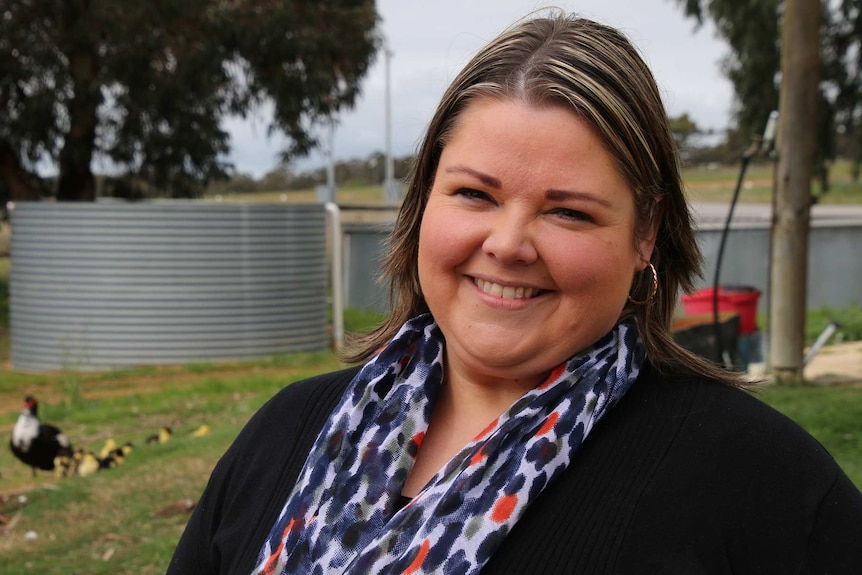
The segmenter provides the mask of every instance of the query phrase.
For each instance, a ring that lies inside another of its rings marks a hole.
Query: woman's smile
[[[502,285],[498,283],[477,278],[472,278],[476,286],[484,293],[502,299],[509,299],[526,300],[531,299],[539,295],[543,291],[538,288],[508,285]]]

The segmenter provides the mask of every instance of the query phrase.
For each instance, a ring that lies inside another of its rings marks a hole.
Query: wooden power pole
[[[802,376],[806,306],[808,240],[810,220],[811,187],[816,141],[816,126],[820,64],[820,0],[785,0],[782,39],[782,77],[779,101],[779,131],[777,141],[778,158],[771,238],[771,258],[769,312],[769,364],[773,374],[780,379],[798,378]]]

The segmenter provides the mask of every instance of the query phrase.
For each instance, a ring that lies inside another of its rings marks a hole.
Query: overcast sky
[[[557,0],[550,4],[533,0],[376,0],[382,27],[393,55],[390,64],[392,111],[392,149],[396,157],[412,154],[446,86],[477,50],[514,21],[534,10],[551,4],[621,29],[639,49],[655,75],[670,116],[688,113],[700,127],[723,129],[728,124],[732,102],[732,88],[720,72],[719,61],[729,52],[726,44],[716,38],[712,28],[707,25],[695,32],[695,21],[684,17],[676,0]],[[368,157],[375,151],[385,151],[385,66],[382,51],[362,84],[362,94],[353,109],[340,115],[333,139],[334,157],[339,160]],[[230,160],[238,170],[259,177],[276,166],[278,152],[284,140],[266,137],[268,110],[262,109],[246,120],[229,119],[225,124],[232,137]],[[319,152],[294,162],[295,169],[304,170],[324,165],[324,156]]]

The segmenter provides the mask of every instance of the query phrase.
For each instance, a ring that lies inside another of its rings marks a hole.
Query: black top
[[[558,482],[546,489],[526,511],[482,574],[642,573],[647,574],[753,574],[775,573],[862,574],[862,496],[821,445],[792,421],[742,390],[710,382],[663,377],[647,367],[627,394],[595,428]],[[174,555],[167,574],[250,573],[263,542],[285,502],[322,425],[357,370],[351,369],[292,384],[276,395],[252,419],[216,467]]]
[[[412,501],[412,497],[406,496],[401,494],[396,501],[396,512],[401,509],[402,509],[408,504]]]

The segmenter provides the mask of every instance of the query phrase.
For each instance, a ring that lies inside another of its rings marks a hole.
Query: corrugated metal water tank
[[[328,347],[325,207],[321,205],[255,205],[181,201],[136,203],[18,203],[10,213],[12,232],[10,294],[11,359],[14,370],[98,370],[122,366],[169,364],[257,357],[288,352],[321,350]]]

